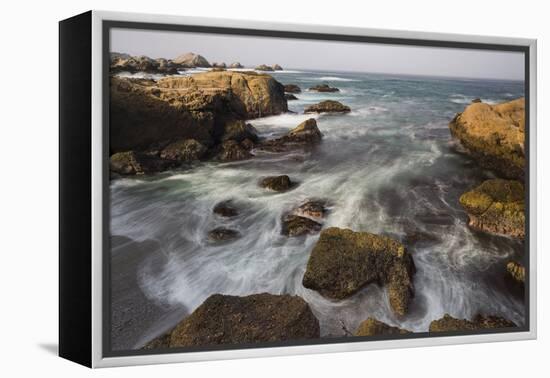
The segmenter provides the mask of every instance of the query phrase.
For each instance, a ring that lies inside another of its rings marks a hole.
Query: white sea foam
[[[316,78],[316,80],[327,81],[331,81],[350,82],[355,82],[360,80],[355,79],[338,77],[334,76],[324,76],[322,77]]]

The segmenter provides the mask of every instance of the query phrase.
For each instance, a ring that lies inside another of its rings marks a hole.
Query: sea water
[[[457,318],[471,318],[479,313],[503,316],[519,325],[524,325],[523,293],[512,290],[505,281],[505,262],[523,259],[523,242],[474,231],[467,226],[468,217],[457,201],[461,194],[494,176],[461,152],[449,131],[448,122],[475,98],[492,104],[524,96],[523,82],[470,79],[438,78],[372,74],[291,70],[271,73],[282,84],[298,84],[303,90],[295,101],[288,101],[290,113],[250,121],[265,139],[280,136],[308,118],[315,118],[324,137],[318,148],[284,153],[254,152],[256,156],[250,160],[226,163],[206,162],[185,170],[167,172],[154,176],[117,179],[111,182],[111,233],[136,243],[151,242],[151,248],[137,266],[137,288],[153,303],[188,314],[214,293],[242,296],[262,292],[298,295],[307,301],[320,322],[322,336],[340,336],[355,330],[361,321],[369,317],[413,331],[427,331],[431,321],[447,313]],[[302,286],[302,279],[310,253],[319,236],[290,238],[281,234],[281,216],[309,198],[326,199],[330,204],[328,215],[323,221],[323,228],[332,226],[387,235],[405,243],[418,269],[414,278],[415,296],[407,316],[398,317],[391,312],[386,288],[371,284],[346,300],[330,300]],[[350,113],[341,115],[304,115],[304,107],[328,99],[340,101],[352,109]],[[286,193],[276,193],[259,187],[258,182],[263,176],[286,174],[299,185]],[[138,337],[137,347],[175,325],[180,318],[164,317],[157,320]],[[219,244],[208,241],[207,232],[217,226],[238,230],[241,237],[231,243]],[[239,210],[239,216],[223,219],[212,212],[214,204],[230,199]],[[317,93],[306,89],[324,83],[340,88],[338,93]]]

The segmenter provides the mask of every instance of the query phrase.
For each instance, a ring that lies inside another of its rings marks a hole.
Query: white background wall
[[[547,272],[547,251],[549,232],[544,230],[550,209],[543,195],[539,196],[539,322],[539,339],[535,341],[393,350],[157,366],[108,369],[93,372],[55,356],[57,340],[57,178],[57,104],[58,62],[57,21],[89,9],[113,10],[333,25],[538,38],[539,42],[538,78],[539,142],[539,195],[548,189],[549,137],[548,132],[550,75],[545,72],[550,60],[546,43],[550,43],[550,29],[545,1],[465,0],[447,2],[439,0],[323,1],[274,0],[268,1],[223,0],[185,1],[98,0],[94,1],[8,1],[2,3],[0,34],[1,158],[0,211],[2,222],[0,238],[0,300],[0,368],[4,377],[31,376],[79,377],[83,376],[180,377],[287,377],[415,376],[444,378],[475,376],[542,376],[550,370],[549,361],[548,288],[550,284]]]

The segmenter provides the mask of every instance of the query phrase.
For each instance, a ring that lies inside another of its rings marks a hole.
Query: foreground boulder
[[[294,84],[285,84],[284,87],[284,91],[288,93],[292,93],[294,94],[301,93],[301,89],[298,85]]]
[[[203,158],[207,151],[206,147],[198,141],[194,139],[185,139],[172,143],[163,149],[160,154],[160,158],[171,160],[183,162],[187,162],[199,160]]]
[[[443,332],[466,331],[470,331],[482,329],[507,328],[512,327],[516,327],[516,324],[504,318],[496,316],[486,316],[478,315],[471,321],[464,319],[459,319],[451,317],[449,314],[445,314],[442,318],[431,322],[429,328],[429,332]]]
[[[327,100],[307,107],[304,111],[304,113],[346,113],[352,111],[349,107],[337,101],[331,100]]]
[[[517,282],[523,284],[524,284],[525,280],[525,267],[517,262],[512,261],[508,263],[506,267],[507,271],[511,278],[512,278]]]
[[[203,56],[189,52],[181,55],[174,59],[173,60],[174,63],[179,65],[183,67],[192,68],[198,67],[207,68],[211,67],[208,61]]]
[[[329,93],[333,92],[337,92],[341,91],[337,88],[333,87],[331,87],[327,84],[320,84],[313,87],[309,88],[310,91],[323,92],[329,92]]]
[[[114,153],[110,158],[110,171],[115,174],[125,176],[134,175],[138,175],[154,173],[177,167],[178,166],[177,162],[171,160],[163,159],[157,156],[144,153],[137,153],[133,151]]]
[[[463,112],[456,115],[449,125],[451,133],[466,148],[467,152],[479,162],[482,167],[495,170],[504,177],[522,179],[525,172],[525,151],[524,147],[525,135],[525,102],[524,97],[516,100],[495,105],[478,102],[470,104]]]
[[[234,140],[226,140],[221,146],[221,150],[218,156],[218,160],[225,162],[244,160],[251,158],[252,156],[247,148],[241,143],[239,143]]]
[[[164,337],[165,342],[160,344],[165,347],[179,347],[204,346],[224,344],[243,344],[263,342],[270,342],[293,341],[320,337],[319,323],[306,302],[298,296],[282,295],[275,295],[264,293],[242,297],[216,294],[209,297],[190,315],[182,321],[169,333],[169,337]]]
[[[282,113],[288,110],[283,86],[269,75],[228,71],[199,73],[186,77],[169,77],[157,81],[111,77],[110,128],[110,145],[112,153],[132,150],[143,151],[156,144],[167,144],[183,139],[194,139],[209,148],[220,142],[220,138],[224,133],[224,126],[228,121],[241,120]]]
[[[378,283],[387,285],[391,309],[398,315],[404,315],[414,294],[413,277],[415,270],[413,259],[402,244],[388,237],[364,232],[355,232],[351,230],[333,227],[323,230],[317,243],[311,253],[303,279],[303,285],[307,288],[318,291],[323,296],[334,299],[343,299],[352,295],[370,283]]]
[[[277,152],[287,151],[296,147],[302,147],[316,145],[322,140],[322,134],[317,126],[316,119],[311,118],[303,122],[283,136],[278,138],[264,141],[261,143],[260,148],[261,149]]]
[[[396,327],[390,326],[374,318],[369,318],[360,324],[357,330],[354,335],[357,336],[367,336],[390,335],[397,335],[410,333],[410,331]]]
[[[524,188],[521,182],[512,180],[494,179],[484,181],[480,186],[463,194],[460,198],[460,203],[468,213],[469,219],[469,225],[473,228],[483,231],[492,233],[501,234],[523,239],[525,236],[525,206],[524,202],[525,194]]]
[[[288,190],[292,188],[293,184],[290,179],[288,175],[281,175],[279,176],[269,176],[262,179],[259,184],[261,187],[272,190],[278,192],[283,192]]]

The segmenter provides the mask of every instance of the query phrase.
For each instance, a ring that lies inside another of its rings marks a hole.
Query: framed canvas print
[[[88,366],[95,367],[528,339],[536,338],[536,40],[252,22],[92,11],[60,22],[60,356]]]

